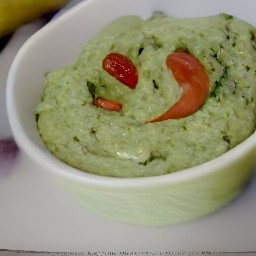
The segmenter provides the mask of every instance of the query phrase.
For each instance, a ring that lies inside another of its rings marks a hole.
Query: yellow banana
[[[63,5],[68,1],[66,0],[0,0],[0,37],[8,34],[12,32],[20,26],[35,19],[40,17],[44,14],[50,13],[55,11],[59,9]]]

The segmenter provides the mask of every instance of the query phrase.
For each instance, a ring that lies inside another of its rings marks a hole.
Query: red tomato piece
[[[138,77],[137,70],[133,63],[132,62],[127,56],[117,53],[109,53],[104,59],[102,63],[102,68],[109,74],[125,85],[134,90],[138,82]]]

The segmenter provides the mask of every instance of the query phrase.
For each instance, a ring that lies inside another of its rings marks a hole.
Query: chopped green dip
[[[161,175],[175,172],[201,164],[220,156],[246,139],[255,131],[256,115],[256,65],[256,29],[247,23],[225,13],[216,16],[197,18],[177,18],[158,15],[144,20],[136,16],[121,17],[108,25],[85,45],[77,59],[72,65],[47,73],[42,99],[36,111],[38,129],[42,139],[47,147],[56,157],[77,169],[98,175],[120,177],[140,177]],[[182,93],[182,89],[175,80],[166,65],[166,57],[178,49],[182,49],[198,58],[206,70],[210,80],[210,94],[203,106],[195,113],[187,117],[175,120],[171,119],[154,123],[146,123],[146,121],[161,115],[177,101]],[[103,70],[102,62],[106,55],[114,52],[122,54],[130,58],[137,69],[139,79],[135,90],[127,87]],[[110,111],[95,106],[91,103],[95,97],[104,97],[121,103],[123,107],[120,112]]]

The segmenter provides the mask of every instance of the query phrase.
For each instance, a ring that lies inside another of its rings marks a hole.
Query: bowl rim
[[[21,149],[34,161],[55,175],[84,184],[91,185],[96,185],[112,187],[143,187],[164,185],[182,182],[199,178],[200,177],[220,171],[237,159],[239,159],[252,151],[256,151],[256,131],[245,140],[220,156],[213,159],[207,162],[196,166],[171,173],[157,176],[124,178],[103,176],[79,170],[66,164],[51,154],[45,154],[43,150],[37,145],[29,139],[21,124],[19,123],[14,101],[13,92],[15,88],[15,76],[16,70],[23,56],[25,55],[29,45],[33,43],[48,27],[65,19],[72,15],[83,5],[85,6],[95,1],[93,0],[88,0],[86,1],[82,1],[62,15],[45,26],[28,39],[20,49],[14,59],[9,71],[7,81],[6,95],[7,113],[10,125],[14,138]]]

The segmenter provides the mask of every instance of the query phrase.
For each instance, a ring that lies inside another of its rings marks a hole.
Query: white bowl
[[[223,155],[211,161],[196,167],[174,173],[161,176],[142,178],[115,178],[98,176],[77,170],[56,159],[47,149],[41,140],[37,128],[34,113],[39,102],[43,90],[45,73],[56,68],[71,64],[79,53],[84,44],[109,22],[120,16],[132,14],[148,17],[155,11],[163,11],[172,16],[185,17],[206,16],[225,12],[236,16],[256,26],[256,20],[254,12],[256,5],[255,0],[189,0],[139,0],[89,0],[79,4],[57,19],[48,24],[30,38],[19,51],[10,69],[7,85],[7,107],[9,120],[13,134],[20,148],[37,163],[41,165],[55,177],[60,178],[62,184],[82,202],[94,211],[113,219],[135,224],[153,226],[158,226],[184,222],[193,220],[213,212],[237,197],[251,177],[255,158],[256,135],[255,133],[242,143]]]

